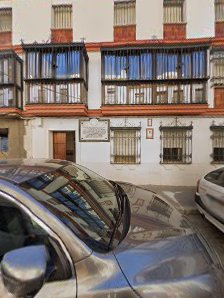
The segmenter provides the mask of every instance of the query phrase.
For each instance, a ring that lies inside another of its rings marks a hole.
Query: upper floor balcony
[[[165,47],[155,47],[127,48],[104,48],[101,50],[102,56],[102,83],[103,105],[155,105],[200,104],[207,104],[207,85],[208,77],[207,64],[208,46],[191,46],[185,47],[181,46],[177,48],[173,46]]]
[[[26,105],[37,104],[81,104],[85,105],[87,102],[88,80],[88,58],[85,45],[82,43],[73,44],[38,44],[24,45],[23,47],[26,53],[26,74],[25,78],[26,88]]]
[[[23,106],[22,96],[23,92],[23,72],[22,67],[23,63],[19,56],[10,50],[6,51],[1,51],[0,54],[0,108],[17,108],[21,109]]]

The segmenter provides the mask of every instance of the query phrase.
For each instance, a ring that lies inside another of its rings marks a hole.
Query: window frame
[[[186,1],[184,0],[163,0],[163,24],[175,24],[185,24],[186,22],[186,13],[185,9],[186,5]],[[177,18],[178,13],[177,12],[179,7],[180,11],[180,14],[179,19],[181,20],[177,20],[178,16]],[[167,11],[168,9],[171,10],[169,17],[167,15],[168,12]]]
[[[25,78],[26,88],[26,104],[49,104],[60,103],[65,104],[69,103],[87,104],[88,82],[88,66],[89,60],[86,48],[83,43],[73,43],[71,44],[41,44],[35,45],[31,44],[23,45],[26,55],[26,74]],[[65,102],[58,98],[60,93],[57,89],[63,86],[68,89],[67,101]],[[39,89],[45,89],[46,97],[44,100],[39,98],[37,94]],[[60,74],[58,71],[58,64],[60,68]],[[47,60],[43,60],[46,54]],[[69,62],[71,58],[74,63]],[[48,60],[51,62],[48,64]]]
[[[73,8],[72,4],[61,4],[59,5],[52,5],[52,17],[51,28],[54,30],[71,30],[73,27]],[[57,23],[59,16],[57,20],[56,13],[60,14],[60,18],[62,19],[59,21],[65,25],[60,26]],[[64,14],[68,13],[69,15],[70,20],[66,20],[66,18]],[[67,10],[68,11],[63,11],[63,9]],[[57,10],[59,11],[56,11]]]
[[[10,19],[9,21],[10,25],[9,27],[11,27],[6,29],[7,30],[2,30],[0,26],[0,33],[12,32],[12,8],[10,7],[3,7],[1,8],[0,9],[0,17],[1,19],[1,14],[4,15],[4,12]]]
[[[114,28],[119,27],[131,26],[136,25],[136,0],[114,0],[114,18],[113,25],[114,23]],[[118,22],[119,17],[118,12],[120,10],[122,10],[122,18],[120,15],[120,19]],[[130,17],[130,13],[132,12],[132,14]]]
[[[222,0],[214,0],[215,16],[215,21],[216,23],[223,22],[224,22],[224,1]],[[221,16],[218,14],[222,14],[222,15],[221,19],[219,16]]]
[[[212,153],[211,155],[213,164],[224,164],[224,126],[212,125],[211,124],[210,129],[212,133],[211,137],[212,141]],[[223,149],[219,151],[222,153],[217,154],[215,153],[215,149]],[[217,146],[215,146],[215,143],[218,142],[221,147]],[[215,134],[217,133],[218,135]]]
[[[7,128],[0,128],[0,153],[8,153],[9,151],[9,129]],[[2,150],[3,148],[2,142],[2,138],[6,136],[5,135],[7,136],[7,150]]]
[[[147,47],[135,47],[125,48],[121,47],[115,48],[102,48],[101,51],[102,62],[101,67],[101,76],[103,104],[163,104],[157,100],[157,91],[163,86],[167,89],[166,104],[176,104],[207,103],[207,85],[209,77],[208,74],[208,47],[199,45],[188,47]],[[134,100],[129,98],[127,90],[131,88],[136,89],[141,88],[141,92],[146,94],[141,103],[138,99]],[[195,98],[195,89],[202,89],[201,98]],[[177,89],[178,91],[178,100],[174,100],[170,94]],[[112,90],[112,86],[116,89],[113,94],[108,92],[108,88]],[[115,92],[119,89],[119,97]]]
[[[192,164],[192,151],[193,145],[192,147],[193,131],[193,127],[192,125],[190,126],[160,126],[160,164]],[[170,149],[168,154],[165,154],[165,149]],[[172,133],[176,133],[176,140],[174,135],[172,135]],[[176,149],[181,149],[181,154],[179,154],[180,150],[174,150]],[[166,142],[170,143],[165,146],[164,146]],[[174,152],[174,157],[172,160],[172,155]],[[166,132],[168,132],[167,136],[166,137]]]
[[[111,164],[124,165],[137,165],[141,164],[141,128],[139,127],[111,127],[110,140],[110,162]],[[126,136],[118,137],[123,140],[122,141],[122,146],[119,145],[119,143],[116,138],[115,134],[116,132],[120,133],[125,132],[131,132],[135,133],[135,136]],[[129,151],[130,149],[130,137],[131,139],[131,143],[133,139],[134,141],[134,154],[125,154],[128,153],[133,153]],[[115,146],[119,146],[119,150],[117,151],[121,150],[123,154],[117,155],[116,152]],[[125,153],[124,155],[124,151],[123,142],[125,142]],[[126,148],[127,150],[129,152],[126,152]],[[116,162],[116,158],[117,156],[117,160]]]

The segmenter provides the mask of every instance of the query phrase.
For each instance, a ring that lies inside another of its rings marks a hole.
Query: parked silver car
[[[206,244],[203,239],[192,230],[186,220],[168,202],[149,191],[127,184],[119,184],[105,179],[87,169],[69,162],[50,160],[43,161],[6,161],[0,163],[0,253],[1,263],[0,286],[0,297],[72,298],[77,297],[102,298],[163,297],[195,297],[224,297],[223,286],[223,271],[213,251]]]
[[[199,212],[205,216],[208,220],[220,230],[224,233],[224,167],[223,167],[210,172],[200,179],[197,184],[197,189],[195,199]]]

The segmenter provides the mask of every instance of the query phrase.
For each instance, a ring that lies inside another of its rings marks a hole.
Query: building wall
[[[1,1],[1,7],[13,6],[13,44],[20,44],[22,38],[25,43],[31,43],[35,41],[40,42],[47,42],[50,38],[51,30],[51,5],[58,4],[73,4],[73,37],[74,41],[80,41],[83,37],[86,42],[102,42],[114,40],[113,31],[113,0],[54,0],[50,1],[42,0],[34,0],[30,1],[26,0]],[[136,0],[136,10],[137,40],[152,39],[163,39],[163,0]],[[190,0],[186,0],[186,11],[187,33],[187,38],[213,37],[215,33],[214,8],[214,0],[203,0],[203,6],[201,1]]]
[[[150,39],[154,38],[159,39],[163,38],[163,0],[137,0],[136,5],[136,13],[137,35],[137,40],[140,39]]]
[[[186,5],[187,28],[187,38],[193,38],[210,37],[214,36],[215,32],[215,19],[214,0],[202,0],[204,1],[187,0]]]
[[[113,1],[109,0],[83,0],[85,1],[76,0],[74,5],[73,24],[74,30],[73,28],[74,38],[75,41],[80,41],[81,38],[85,38],[85,42],[113,41]]]
[[[102,101],[101,94],[101,53],[99,52],[90,52],[88,53],[89,59],[89,75],[88,94],[88,108],[91,109],[99,109],[101,106]]]
[[[173,117],[155,117],[151,119],[154,130],[154,139],[146,139],[147,118],[128,118],[127,122],[129,126],[141,126],[141,165],[118,165],[110,163],[110,142],[79,142],[79,120],[74,118],[70,119],[45,118],[41,120],[34,120],[29,123],[32,125],[32,158],[52,158],[52,131],[65,131],[70,130],[76,132],[76,162],[85,166],[110,179],[125,181],[137,184],[176,185],[196,185],[197,179],[208,171],[218,166],[211,164],[212,143],[210,127],[214,120],[217,125],[223,123],[223,118],[178,117],[177,122],[180,125],[193,125],[192,152],[192,164],[188,165],[181,164],[177,165],[171,164],[168,165],[160,164],[160,125],[174,125],[177,119]],[[114,127],[118,126],[123,127],[126,121],[122,118],[111,118],[110,125]]]
[[[31,1],[23,0],[12,1],[13,17],[13,44],[21,44],[21,38],[24,43],[32,43],[34,42],[43,43],[50,40],[51,16],[51,1],[41,0],[33,0]]]
[[[24,144],[24,138],[26,134],[26,129],[24,121],[13,119],[2,119],[1,117],[0,122],[0,128],[7,128],[8,130],[8,145],[9,151],[7,152],[0,152],[0,159],[15,158],[25,158],[27,154]]]

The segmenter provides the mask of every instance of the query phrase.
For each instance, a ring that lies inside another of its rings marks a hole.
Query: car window
[[[211,172],[205,176],[205,180],[209,181],[210,182],[215,184],[219,184],[219,177],[223,174],[224,170],[224,169],[220,169],[216,170],[212,172]]]
[[[2,197],[0,197],[0,262],[5,254],[13,250],[28,246],[39,245],[44,245],[47,247],[51,257],[52,262],[50,266],[57,268],[52,274],[48,280],[63,280],[68,278],[71,276],[71,272],[69,272],[69,265],[62,264],[62,257],[61,252],[59,256],[58,251],[63,251],[59,249],[59,245],[56,240],[51,238],[43,228],[32,219],[20,208],[17,205]]]
[[[89,170],[77,165],[70,164],[46,174],[44,174],[20,184],[21,187],[30,194],[42,204],[49,209],[68,227],[83,241],[92,249],[99,251],[107,251],[109,246],[110,242],[119,214],[118,203],[114,187],[110,182]]]

